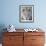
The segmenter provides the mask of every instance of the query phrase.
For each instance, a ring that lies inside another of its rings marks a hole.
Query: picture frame
[[[34,5],[19,5],[19,21],[23,23],[23,22],[26,23],[30,23],[34,22]]]

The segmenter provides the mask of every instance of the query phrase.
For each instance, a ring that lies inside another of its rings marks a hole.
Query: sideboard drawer
[[[3,35],[8,36],[23,36],[23,32],[4,32]]]
[[[32,43],[35,44],[43,44],[44,42],[44,36],[32,36]]]
[[[43,32],[26,32],[25,31],[24,36],[32,36],[30,35],[35,36],[44,36],[45,33]]]

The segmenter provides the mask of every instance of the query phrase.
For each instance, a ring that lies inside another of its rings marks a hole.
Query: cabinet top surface
[[[28,32],[24,31],[24,29],[16,29],[16,31],[14,32],[8,32],[7,30],[7,33],[18,33],[16,32],[21,33],[23,32],[28,33],[43,33],[45,32],[38,30],[40,31],[32,31],[34,32],[30,31],[26,31]]]

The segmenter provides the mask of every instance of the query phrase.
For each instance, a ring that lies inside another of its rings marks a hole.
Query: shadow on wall
[[[5,26],[4,24],[0,24],[0,43],[2,43],[2,38],[3,34],[1,34],[7,30],[2,30],[6,27]]]

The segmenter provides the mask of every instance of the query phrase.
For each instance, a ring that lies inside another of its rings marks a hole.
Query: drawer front
[[[2,46],[17,46],[14,44],[2,44]]]
[[[32,44],[44,44],[44,36],[32,36]]]
[[[32,37],[28,36],[24,36],[24,46],[31,46],[32,42],[32,39],[31,41]]]
[[[45,46],[42,44],[32,44],[32,46]]]
[[[3,35],[3,46],[23,46],[23,32],[4,32]]]
[[[23,44],[2,44],[2,46],[23,46]]]
[[[28,35],[32,36],[30,35],[35,36],[44,36],[46,34],[43,32],[26,32],[25,31],[24,36],[30,36]]]
[[[6,36],[23,36],[23,32],[4,32],[3,35]]]
[[[37,32],[38,33],[34,32],[30,33],[31,32],[27,32],[25,33],[24,34],[24,46],[43,46],[44,44],[44,39],[45,41],[44,37],[44,33],[39,32],[41,33]]]
[[[8,43],[9,43],[9,37],[5,36],[3,36],[3,44]]]
[[[4,36],[3,39],[3,43],[7,43],[5,44],[17,42],[19,41],[19,42],[23,41],[23,36]]]

